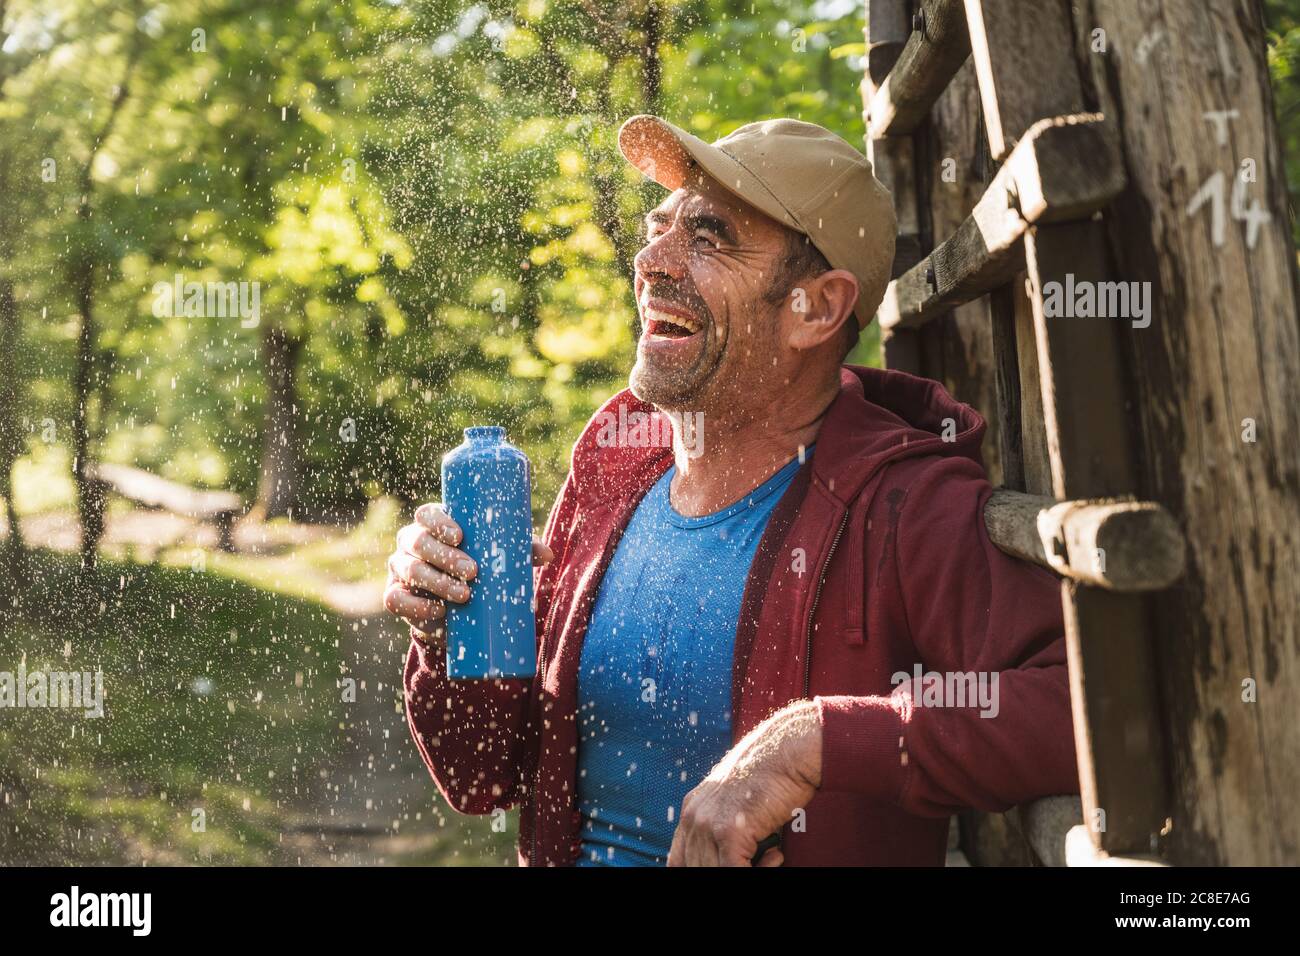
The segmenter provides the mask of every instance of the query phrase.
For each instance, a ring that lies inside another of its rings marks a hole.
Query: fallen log
[[[245,508],[239,495],[226,491],[210,491],[195,489],[130,466],[98,463],[87,466],[87,476],[120,496],[149,509],[162,510],[203,522],[212,522],[217,527],[219,548],[228,551],[233,550],[233,523]]]

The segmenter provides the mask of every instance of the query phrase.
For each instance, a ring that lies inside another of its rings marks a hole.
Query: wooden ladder
[[[1106,116],[1088,111],[1076,61],[1069,7],[1065,0],[867,0],[867,69],[863,85],[868,152],[877,176],[893,192],[900,226],[893,277],[878,315],[886,366],[924,375],[920,329],[956,307],[988,295],[997,386],[999,451],[1006,488],[995,493],[984,513],[990,537],[1001,549],[1049,568],[1060,575],[1082,803],[1071,801],[1075,827],[1068,837],[1070,862],[1149,861],[1169,812],[1165,760],[1148,623],[1141,594],[1169,586],[1182,574],[1185,543],[1174,521],[1159,504],[1133,500],[1138,478],[1118,324],[1114,319],[1067,318],[1047,313],[1044,290],[1108,281],[1110,256],[1100,212],[1126,185],[1119,136]],[[922,189],[933,163],[923,134],[931,108],[969,58],[974,62],[988,156],[998,169],[968,217],[940,242],[927,236]],[[1037,853],[1048,862],[1065,862],[1064,835],[1049,824],[1060,813],[1043,804],[1021,808],[1020,818]],[[1024,448],[1044,442],[1050,466],[1050,498],[1024,494]]]

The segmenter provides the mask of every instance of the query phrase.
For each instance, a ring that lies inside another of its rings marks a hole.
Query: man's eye
[[[709,232],[702,231],[698,231],[694,234],[693,241],[699,244],[703,244],[711,248],[718,248],[718,243]]]

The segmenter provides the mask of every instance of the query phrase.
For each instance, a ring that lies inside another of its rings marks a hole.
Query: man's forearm
[[[817,706],[814,701],[803,700],[791,704],[775,714],[765,722],[766,732],[777,749],[781,763],[791,775],[804,781],[815,788],[820,786],[822,777],[822,729]]]

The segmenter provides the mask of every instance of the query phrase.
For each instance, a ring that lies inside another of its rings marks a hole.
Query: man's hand
[[[402,528],[397,534],[397,550],[388,558],[388,577],[383,599],[385,608],[403,619],[413,628],[418,638],[425,641],[443,635],[442,626],[446,616],[446,600],[464,604],[470,597],[469,583],[476,576],[477,566],[470,556],[456,547],[463,539],[462,529],[452,520],[440,503],[421,505],[415,512],[415,522]],[[548,564],[554,556],[550,548],[534,536],[532,553],[534,564]]]
[[[761,841],[788,823],[794,810],[805,807],[821,782],[821,729],[815,703],[801,700],[774,714],[743,738],[685,798],[668,859],[668,866],[748,866]],[[780,849],[768,849],[758,865],[779,866],[784,861]]]

